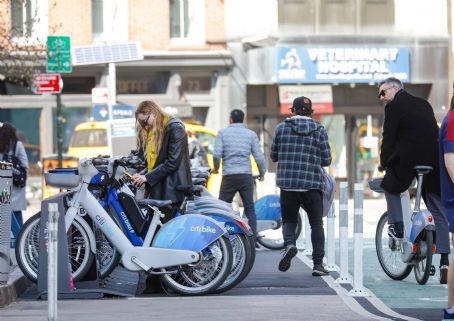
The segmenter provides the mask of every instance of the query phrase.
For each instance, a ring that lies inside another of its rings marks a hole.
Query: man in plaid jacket
[[[322,174],[322,166],[329,166],[331,162],[331,154],[326,131],[322,125],[311,118],[313,112],[311,100],[303,96],[295,99],[291,108],[293,116],[280,123],[276,128],[272,143],[270,156],[273,162],[278,162],[277,171],[277,185],[280,189],[280,197],[283,226],[283,233],[285,248],[283,256],[279,264],[279,270],[284,272],[290,268],[291,260],[297,253],[295,233],[300,206],[307,212],[312,233],[311,238],[313,245],[313,276],[327,275],[328,272],[323,265],[324,249],[323,207],[322,194],[324,186]]]

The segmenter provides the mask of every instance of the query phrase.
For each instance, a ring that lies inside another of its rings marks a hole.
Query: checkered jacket
[[[272,143],[270,156],[273,162],[278,162],[277,171],[277,186],[282,189],[287,190],[304,190],[314,189],[323,190],[324,186],[321,170],[321,166],[329,166],[331,163],[331,154],[326,131],[322,125],[311,118],[303,116],[294,116],[279,124],[276,128]]]

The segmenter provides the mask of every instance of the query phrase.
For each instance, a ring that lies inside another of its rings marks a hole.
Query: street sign
[[[48,36],[47,41],[47,54],[48,58],[47,63],[47,72],[53,72],[68,73],[72,72],[71,55],[70,36]]]
[[[109,104],[109,92],[108,88],[92,88],[92,103],[95,104]]]
[[[54,73],[52,74],[41,74],[35,75],[34,83],[32,87],[33,92],[37,94],[48,93],[61,93],[61,91],[63,86],[63,82],[59,73]]]

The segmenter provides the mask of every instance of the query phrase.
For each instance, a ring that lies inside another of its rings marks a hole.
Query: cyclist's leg
[[[388,224],[390,225],[389,230],[392,230],[396,237],[402,238],[403,234],[403,212],[402,207],[401,198],[400,194],[396,194],[385,191],[385,196],[387,204]]]

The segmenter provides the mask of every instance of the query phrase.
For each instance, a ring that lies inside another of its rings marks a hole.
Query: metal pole
[[[59,214],[58,209],[58,203],[49,203],[48,211],[49,215],[48,220],[48,228],[49,232],[48,245],[48,269],[47,282],[48,289],[47,293],[48,299],[48,321],[57,321],[57,301],[58,297],[57,290],[58,285],[57,283],[58,277],[57,273],[58,269],[57,265],[58,257],[58,218]]]
[[[62,94],[58,93],[56,95],[56,100],[57,108],[56,112],[57,120],[57,147],[58,163],[58,167],[62,167],[62,163],[63,143],[63,132],[62,128],[63,122],[62,110],[61,95]]]
[[[340,269],[340,277],[334,282],[342,284],[350,284],[351,280],[348,274],[348,182],[341,182],[340,185],[339,211],[339,237]]]
[[[335,204],[334,201],[331,205],[330,209],[327,216],[327,264],[326,269],[329,271],[338,271],[338,267],[335,264]]]
[[[363,183],[356,183],[354,186],[354,266],[353,285],[353,289],[349,291],[348,295],[354,297],[365,297],[370,295],[363,288]]]
[[[307,213],[303,210],[302,211],[304,214],[304,220],[305,240],[305,249],[303,252],[304,255],[312,255],[313,251],[311,239],[311,229]]]

